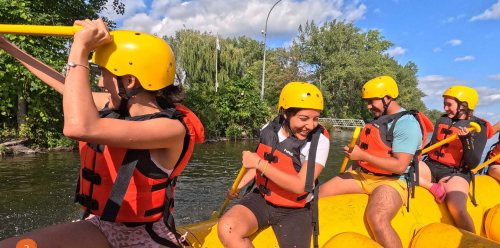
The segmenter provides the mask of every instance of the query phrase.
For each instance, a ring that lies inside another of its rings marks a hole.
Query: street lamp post
[[[265,99],[264,98],[264,91],[265,73],[266,54],[266,47],[267,29],[267,24],[269,17],[270,14],[273,9],[281,0],[278,0],[272,7],[270,10],[266,19],[265,28],[262,32],[264,35],[264,46],[263,65],[262,77],[261,92],[261,100]]]

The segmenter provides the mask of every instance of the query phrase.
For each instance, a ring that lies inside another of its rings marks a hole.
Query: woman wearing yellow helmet
[[[475,117],[473,113],[478,101],[478,94],[474,89],[464,86],[452,86],[443,93],[445,115],[437,120],[432,138],[429,144],[431,145],[440,141],[454,134],[458,134],[459,139],[454,140],[447,144],[429,151],[427,158],[420,162],[420,185],[428,189],[434,194],[436,201],[440,202],[446,199],[446,203],[451,214],[457,226],[458,227],[471,232],[475,232],[474,224],[470,216],[467,211],[466,202],[468,197],[469,185],[473,176],[471,169],[475,168],[479,163],[487,140],[493,134],[491,125],[488,121]],[[477,122],[481,127],[480,133],[470,132],[466,129],[470,126],[469,122]]]
[[[182,237],[177,233],[171,212],[173,208],[173,194],[177,177],[185,167],[192,153],[195,142],[203,142],[203,127],[196,116],[185,107],[175,102],[181,99],[173,82],[175,71],[175,61],[169,45],[160,38],[139,32],[123,31],[108,32],[106,25],[100,20],[75,21],[75,25],[84,26],[75,36],[69,55],[66,78],[25,53],[2,38],[0,46],[13,55],[45,82],[63,94],[64,134],[80,142],[81,166],[75,201],[81,204],[85,212],[84,221],[61,224],[9,239],[0,242],[0,247],[15,247],[17,241],[28,238],[33,240],[41,247],[181,247]],[[99,84],[106,92],[92,93],[89,83],[89,71],[88,56],[95,49],[93,60],[101,70]],[[158,94],[158,90],[163,90],[163,97]]]
[[[254,178],[257,186],[254,190],[246,194],[241,201],[227,212],[220,220],[218,226],[218,235],[224,247],[253,247],[248,236],[265,227],[272,226],[275,233],[280,247],[309,247],[311,243],[313,207],[312,195],[314,182],[325,166],[329,148],[328,132],[317,122],[323,107],[323,98],[319,89],[311,84],[299,82],[291,82],[284,87],[279,97],[278,111],[282,111],[280,115],[262,129],[260,142],[255,153],[244,151],[242,161],[244,167],[249,170],[238,187],[239,190]],[[227,195],[231,199],[236,198],[239,194]]]

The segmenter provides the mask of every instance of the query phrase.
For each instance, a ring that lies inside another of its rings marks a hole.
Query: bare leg
[[[331,179],[323,184],[319,188],[319,198],[337,195],[346,194],[353,194],[357,193],[361,194],[366,193],[358,184],[353,178],[350,173],[343,173]]]
[[[111,246],[102,232],[93,224],[87,221],[80,221],[78,222],[66,223],[44,228],[15,237],[1,241],[0,242],[0,247],[16,247],[17,241],[24,239],[31,239],[35,241],[38,248],[62,248],[66,247],[77,248],[99,247],[108,248]]]
[[[419,161],[419,186],[421,186],[429,190],[432,186],[431,179],[431,172],[429,168],[425,162],[421,161]]]
[[[496,165],[490,165],[489,169],[488,170],[488,175],[492,176],[494,178],[499,181],[500,181],[500,165],[498,164],[494,164]]]
[[[374,190],[370,196],[366,211],[367,220],[375,236],[376,241],[385,248],[402,248],[402,243],[397,233],[391,225],[391,221],[396,215],[399,210],[403,205],[403,201],[396,189],[388,185],[380,185]]]
[[[242,205],[236,205],[227,212],[221,218],[218,223],[218,236],[224,247],[229,248],[233,247],[242,248],[252,248],[254,247],[251,242],[247,237],[258,230],[258,223],[256,218],[252,211],[246,207]]]
[[[473,233],[475,233],[475,228],[474,223],[470,215],[467,211],[467,204],[469,188],[469,183],[463,178],[458,176],[454,176],[451,180],[446,183],[443,183],[446,193],[447,191],[446,203],[449,211],[452,216],[457,227]],[[439,181],[443,182],[450,177],[445,177]]]

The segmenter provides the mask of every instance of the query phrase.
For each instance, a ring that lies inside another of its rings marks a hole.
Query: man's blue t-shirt
[[[404,115],[397,121],[394,130],[393,134],[392,153],[406,153],[414,155],[418,149],[421,149],[422,145],[422,133],[420,125],[413,115]],[[403,175],[398,178],[406,182],[406,178]],[[392,126],[392,122],[388,124],[388,129]],[[409,167],[406,168],[405,173],[409,172]],[[407,110],[403,108],[399,112]]]
[[[393,137],[393,143],[392,145],[393,153],[408,153],[414,155],[416,151],[422,147],[422,133],[420,125],[413,115],[404,115],[397,121],[394,130]],[[392,127],[392,122],[388,124],[388,128]],[[406,111],[403,107],[399,112]]]

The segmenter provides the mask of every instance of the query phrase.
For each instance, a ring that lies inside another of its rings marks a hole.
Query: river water
[[[82,214],[81,208],[73,202],[79,166],[79,157],[77,152],[51,152],[47,153],[0,158],[0,240],[9,237],[47,226],[79,219]],[[177,187],[174,213],[177,225],[184,225],[209,219],[213,211],[218,211],[224,200],[224,194],[231,185],[241,167],[241,151],[246,150],[254,150],[259,140],[244,140],[242,141],[228,141],[197,144],[189,164],[179,178]],[[330,152],[326,167],[320,175],[319,180],[323,182],[337,175],[343,158],[342,147],[348,143],[352,134],[351,130],[331,133],[331,141]],[[496,137],[489,140],[486,149],[496,141]]]

